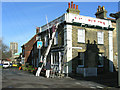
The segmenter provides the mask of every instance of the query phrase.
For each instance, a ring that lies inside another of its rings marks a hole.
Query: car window
[[[8,63],[3,64],[6,65],[8,65]]]

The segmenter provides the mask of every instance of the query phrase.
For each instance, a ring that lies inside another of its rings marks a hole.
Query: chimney
[[[40,27],[36,27],[36,34],[38,34],[40,30]]]
[[[71,8],[73,8],[73,1],[71,1]]]
[[[99,5],[97,11],[95,15],[96,15],[96,18],[104,19],[107,18],[107,12],[104,7],[103,5],[102,7],[100,6]]]
[[[75,4],[73,4],[73,1],[71,1],[71,5],[70,5],[70,2],[68,3],[68,9],[67,9],[67,13],[73,13],[73,14],[78,14],[79,15],[80,11],[78,10],[78,5],[77,4],[75,9]],[[70,6],[71,6],[71,7]]]

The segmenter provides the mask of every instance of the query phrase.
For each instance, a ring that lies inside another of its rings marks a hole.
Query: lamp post
[[[110,16],[116,18],[116,23],[117,35],[117,39],[118,53],[118,85],[120,88],[120,46],[119,48],[120,44],[120,11],[116,13],[111,13]]]

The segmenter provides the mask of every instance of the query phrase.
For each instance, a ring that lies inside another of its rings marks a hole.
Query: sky
[[[2,35],[3,43],[4,43],[9,46],[10,46],[10,42],[17,42],[18,44],[18,50],[19,54],[22,50],[21,51],[21,46],[24,44],[33,37],[36,33],[36,26],[40,27],[47,23],[46,19],[46,15],[47,17],[49,22],[66,13],[66,11],[68,7],[68,2],[2,2]],[[109,14],[118,12],[118,2],[74,2],[74,4],[78,5],[78,9],[80,10],[80,15],[92,17],[96,17],[95,16],[94,14],[96,13],[98,6],[98,5],[103,6],[104,6],[108,13],[107,12],[107,17],[111,18],[110,17]]]

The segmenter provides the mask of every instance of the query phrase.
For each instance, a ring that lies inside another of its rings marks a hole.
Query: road
[[[6,69],[3,69],[2,76],[2,88],[94,88],[92,89],[101,88],[99,89],[103,88],[107,88],[107,86],[94,82],[91,81],[79,80],[72,78],[48,78],[40,77],[42,76],[37,77],[32,74],[27,72],[28,71],[19,70],[16,68],[10,68]]]

